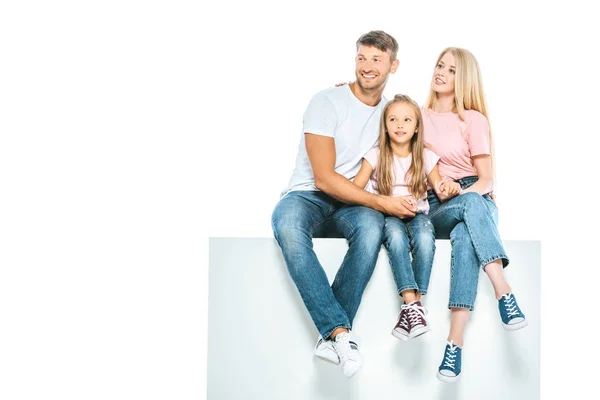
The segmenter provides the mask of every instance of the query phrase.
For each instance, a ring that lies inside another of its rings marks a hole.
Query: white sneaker
[[[335,350],[333,344],[332,340],[325,340],[319,335],[313,352],[315,356],[327,362],[332,363],[337,365],[340,361],[338,355]]]
[[[358,347],[358,337],[351,332],[342,332],[337,335],[333,341],[333,346],[338,356],[345,376],[349,378],[353,376],[363,365],[363,358]]]

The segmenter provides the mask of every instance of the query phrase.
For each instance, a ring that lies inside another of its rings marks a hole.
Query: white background
[[[596,185],[598,83],[597,20],[585,2],[426,2],[279,2],[135,1],[72,2],[4,2],[0,8],[0,394],[3,399],[63,398],[202,398],[206,391],[206,328],[208,236],[270,236],[269,216],[292,171],[305,105],[316,91],[353,78],[354,44],[359,35],[372,29],[385,29],[399,40],[401,66],[387,87],[386,96],[402,91],[423,102],[434,62],[441,49],[452,44],[470,49],[481,63],[497,151],[498,194],[502,238],[542,240],[542,397],[580,393],[595,379],[592,363],[598,355],[590,315],[595,315],[598,274],[595,201]]]

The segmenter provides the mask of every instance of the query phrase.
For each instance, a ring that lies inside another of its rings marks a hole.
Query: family
[[[314,351],[315,356],[340,366],[347,377],[353,376],[363,364],[358,337],[351,327],[363,294],[372,275],[382,243],[386,248],[401,304],[401,311],[391,333],[398,339],[410,340],[429,331],[427,311],[420,300],[427,292],[434,256],[436,238],[450,239],[452,248],[450,293],[448,307],[451,313],[450,329],[437,375],[438,379],[450,383],[459,380],[462,367],[461,356],[465,326],[475,303],[480,267],[493,284],[503,328],[514,331],[528,325],[503,272],[509,261],[497,229],[497,208],[491,195],[494,185],[492,140],[479,66],[471,52],[460,48],[444,48],[435,63],[428,98],[421,108],[409,96],[399,94],[389,101],[382,95],[388,79],[399,67],[397,41],[384,31],[371,31],[358,38],[354,82],[323,90],[312,98],[303,116],[303,132],[293,174],[272,215],[272,227],[289,272],[319,333]],[[348,250],[331,286],[313,248],[312,237],[345,237],[348,243]]]

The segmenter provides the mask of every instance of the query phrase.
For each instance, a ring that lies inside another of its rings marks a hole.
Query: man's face
[[[399,63],[398,60],[391,61],[391,55],[389,50],[384,52],[375,47],[360,45],[356,57],[356,76],[359,87],[365,91],[373,91],[382,89],[386,82],[390,73],[395,73]]]

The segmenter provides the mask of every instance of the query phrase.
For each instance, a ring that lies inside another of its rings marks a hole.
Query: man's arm
[[[381,212],[403,218],[415,216],[416,207],[410,205],[406,200],[399,198],[394,198],[372,194],[358,187],[352,182],[342,175],[335,171],[335,164],[336,158],[334,138],[326,136],[317,135],[309,133],[305,133],[305,143],[308,156],[314,175],[316,187],[331,196],[345,203],[361,205],[372,208]]]

